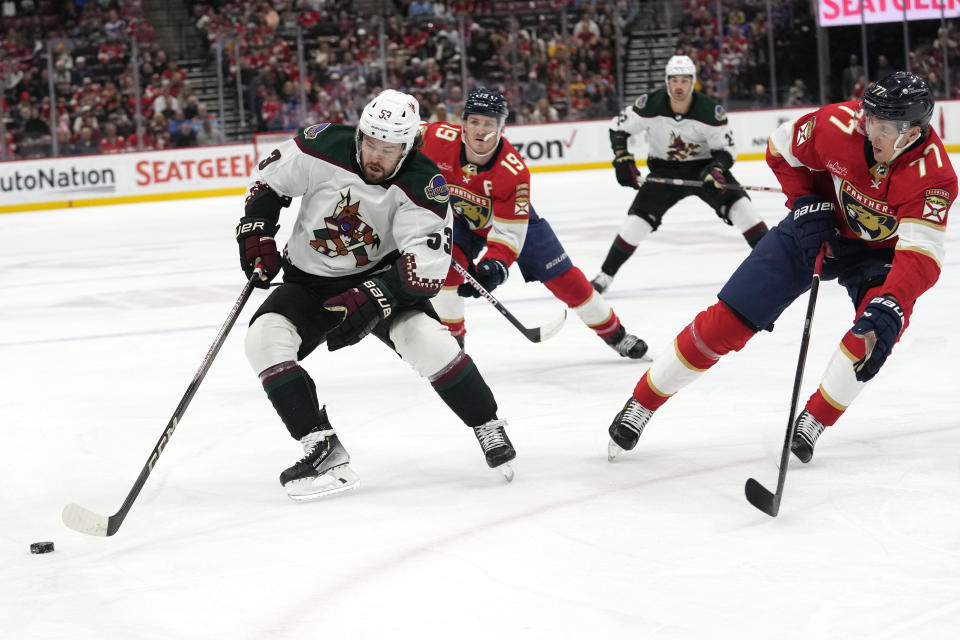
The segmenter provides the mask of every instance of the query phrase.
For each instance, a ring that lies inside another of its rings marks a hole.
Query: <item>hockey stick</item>
[[[776,492],[772,493],[752,477],[747,480],[745,486],[745,494],[748,501],[758,509],[773,517],[777,516],[784,489],[791,447],[795,432],[794,422],[800,388],[804,371],[812,323],[825,253],[826,245],[823,246],[817,256],[811,285],[809,299],[803,331],[785,438],[781,458]]]
[[[247,282],[212,344],[160,438],[152,450],[135,483],[118,511],[109,517],[103,516],[74,503],[66,505],[62,512],[62,520],[66,526],[82,533],[97,536],[112,536],[117,532],[143,487],[159,457],[172,436],[184,413],[234,324],[239,314],[253,291],[254,283],[261,276],[258,268]]]
[[[704,187],[704,182],[693,180],[687,180],[675,178],[668,178],[653,176],[648,176],[642,181],[660,184],[664,184],[689,187]],[[755,186],[727,183],[725,187],[732,190],[765,192],[772,193],[782,193],[782,189],[778,187]]]
[[[521,323],[490,293],[463,267],[454,260],[450,260],[457,272],[489,302],[514,326],[528,339],[535,343],[541,342],[558,333],[566,320],[566,308],[560,317],[540,327],[528,328]]]

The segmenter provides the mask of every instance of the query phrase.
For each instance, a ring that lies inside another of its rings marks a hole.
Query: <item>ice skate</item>
[[[653,412],[639,404],[632,396],[614,419],[608,430],[611,439],[608,445],[608,461],[613,462],[622,451],[629,451],[635,447],[644,428],[652,416]]]
[[[514,473],[510,463],[516,456],[515,450],[505,432],[504,428],[506,424],[506,420],[494,419],[484,424],[473,428],[482,448],[489,467],[500,471],[508,482],[513,481]]]
[[[641,339],[629,333],[622,326],[611,336],[604,339],[607,344],[623,357],[634,359],[640,359],[644,357],[648,349],[648,345]]]
[[[791,451],[804,463],[808,463],[812,458],[816,441],[826,427],[805,409],[804,409],[798,417],[795,424],[795,431],[791,446]]]
[[[601,272],[590,281],[590,282],[594,290],[598,293],[603,294],[612,283],[614,276]]]
[[[314,430],[301,439],[305,454],[301,460],[281,473],[280,482],[286,489],[289,497],[295,501],[307,501],[357,488],[359,487],[359,477],[349,466],[349,455],[339,440],[334,429],[327,424]]]

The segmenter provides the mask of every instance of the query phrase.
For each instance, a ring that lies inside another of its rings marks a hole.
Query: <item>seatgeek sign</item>
[[[948,19],[960,16],[960,0],[818,0],[817,12],[819,24],[824,27],[892,22],[923,20],[938,20],[942,17]]]
[[[198,195],[225,195],[235,193],[249,180],[255,161],[251,144],[183,149],[0,162],[0,212],[50,207],[55,208],[101,204],[173,199]]]

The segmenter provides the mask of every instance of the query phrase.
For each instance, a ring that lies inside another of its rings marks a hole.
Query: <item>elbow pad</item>
[[[281,196],[268,185],[261,181],[256,181],[250,188],[245,203],[245,216],[265,219],[276,223],[279,218],[280,209],[287,207],[291,204],[292,198],[288,196]]]

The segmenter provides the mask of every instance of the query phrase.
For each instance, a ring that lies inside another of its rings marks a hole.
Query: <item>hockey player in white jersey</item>
[[[696,67],[688,56],[673,56],[665,67],[666,87],[641,96],[611,122],[610,138],[615,157],[613,161],[617,180],[623,186],[639,189],[625,220],[611,246],[598,274],[591,282],[595,290],[602,293],[609,287],[619,269],[632,255],[640,242],[659,227],[666,211],[683,198],[693,195],[707,203],[726,224],[737,226],[752,249],[767,231],[767,226],[760,218],[745,192],[727,187],[738,184],[730,172],[736,156],[734,137],[729,127],[724,109],[695,88]],[[649,149],[647,163],[651,176],[702,181],[703,187],[685,187],[641,181],[635,159],[628,149],[629,138],[646,131]]]
[[[261,160],[246,195],[245,210],[237,229],[241,265],[249,278],[259,268],[263,288],[283,269],[283,281],[254,313],[246,338],[246,355],[287,430],[303,447],[305,456],[279,476],[291,499],[306,500],[358,487],[358,476],[349,466],[349,456],[319,400],[317,384],[299,363],[325,341],[330,351],[355,344],[371,332],[430,382],[443,401],[475,432],[490,467],[502,470],[509,481],[515,452],[498,417],[496,401],[476,366],[437,318],[429,301],[442,287],[451,261],[452,218],[448,210],[448,188],[437,166],[417,150],[421,143],[419,105],[413,96],[387,89],[364,107],[357,129],[330,123],[310,125]],[[281,210],[302,195],[299,211],[281,257],[274,240]],[[336,374],[321,382],[320,391],[349,397],[349,389],[336,390]],[[345,401],[342,415],[356,414]]]

